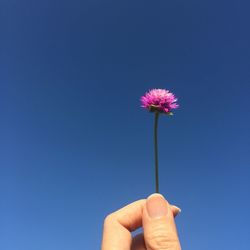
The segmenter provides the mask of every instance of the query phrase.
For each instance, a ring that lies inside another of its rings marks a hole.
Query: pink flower
[[[141,101],[142,107],[147,109],[152,112],[158,111],[158,112],[162,113],[166,113],[170,115],[173,113],[171,113],[172,109],[175,109],[179,107],[179,105],[175,102],[177,102],[177,98],[175,97],[173,93],[169,92],[168,90],[162,89],[152,89],[143,96],[141,97]]]

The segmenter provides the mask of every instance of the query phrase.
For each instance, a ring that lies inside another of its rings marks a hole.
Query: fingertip
[[[164,199],[170,206],[174,216],[176,216],[181,213],[182,209],[175,205],[170,205],[167,200],[162,194],[158,193],[154,193],[150,195],[147,197],[147,201],[148,200],[155,197],[160,197]]]
[[[158,193],[154,193],[150,195],[147,197],[147,200],[153,197],[155,197],[159,196],[165,199],[165,198],[162,194]]]
[[[174,205],[171,205],[171,209],[173,213],[174,216],[176,216],[181,213],[182,210],[178,207]]]

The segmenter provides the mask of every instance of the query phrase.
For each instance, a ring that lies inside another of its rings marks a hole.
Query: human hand
[[[175,206],[171,206],[163,196],[159,194],[154,194],[145,199],[134,202],[107,216],[104,223],[104,227],[102,245],[102,250],[181,250],[181,248],[174,220],[174,218],[181,210]],[[142,226],[144,233],[136,236],[132,238],[131,232]]]

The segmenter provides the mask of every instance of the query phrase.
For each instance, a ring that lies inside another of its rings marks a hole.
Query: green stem
[[[159,116],[159,112],[155,111],[155,115],[154,132],[154,141],[155,157],[155,181],[156,189],[156,193],[159,193],[159,185],[158,168],[158,147],[157,136],[158,120]]]

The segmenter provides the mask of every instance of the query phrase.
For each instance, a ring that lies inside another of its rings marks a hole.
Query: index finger
[[[147,200],[143,199],[132,203],[117,211],[107,216],[104,223],[103,239],[102,244],[102,250],[130,250],[131,248],[132,239],[131,232],[142,226],[142,213],[143,207],[146,201]]]

